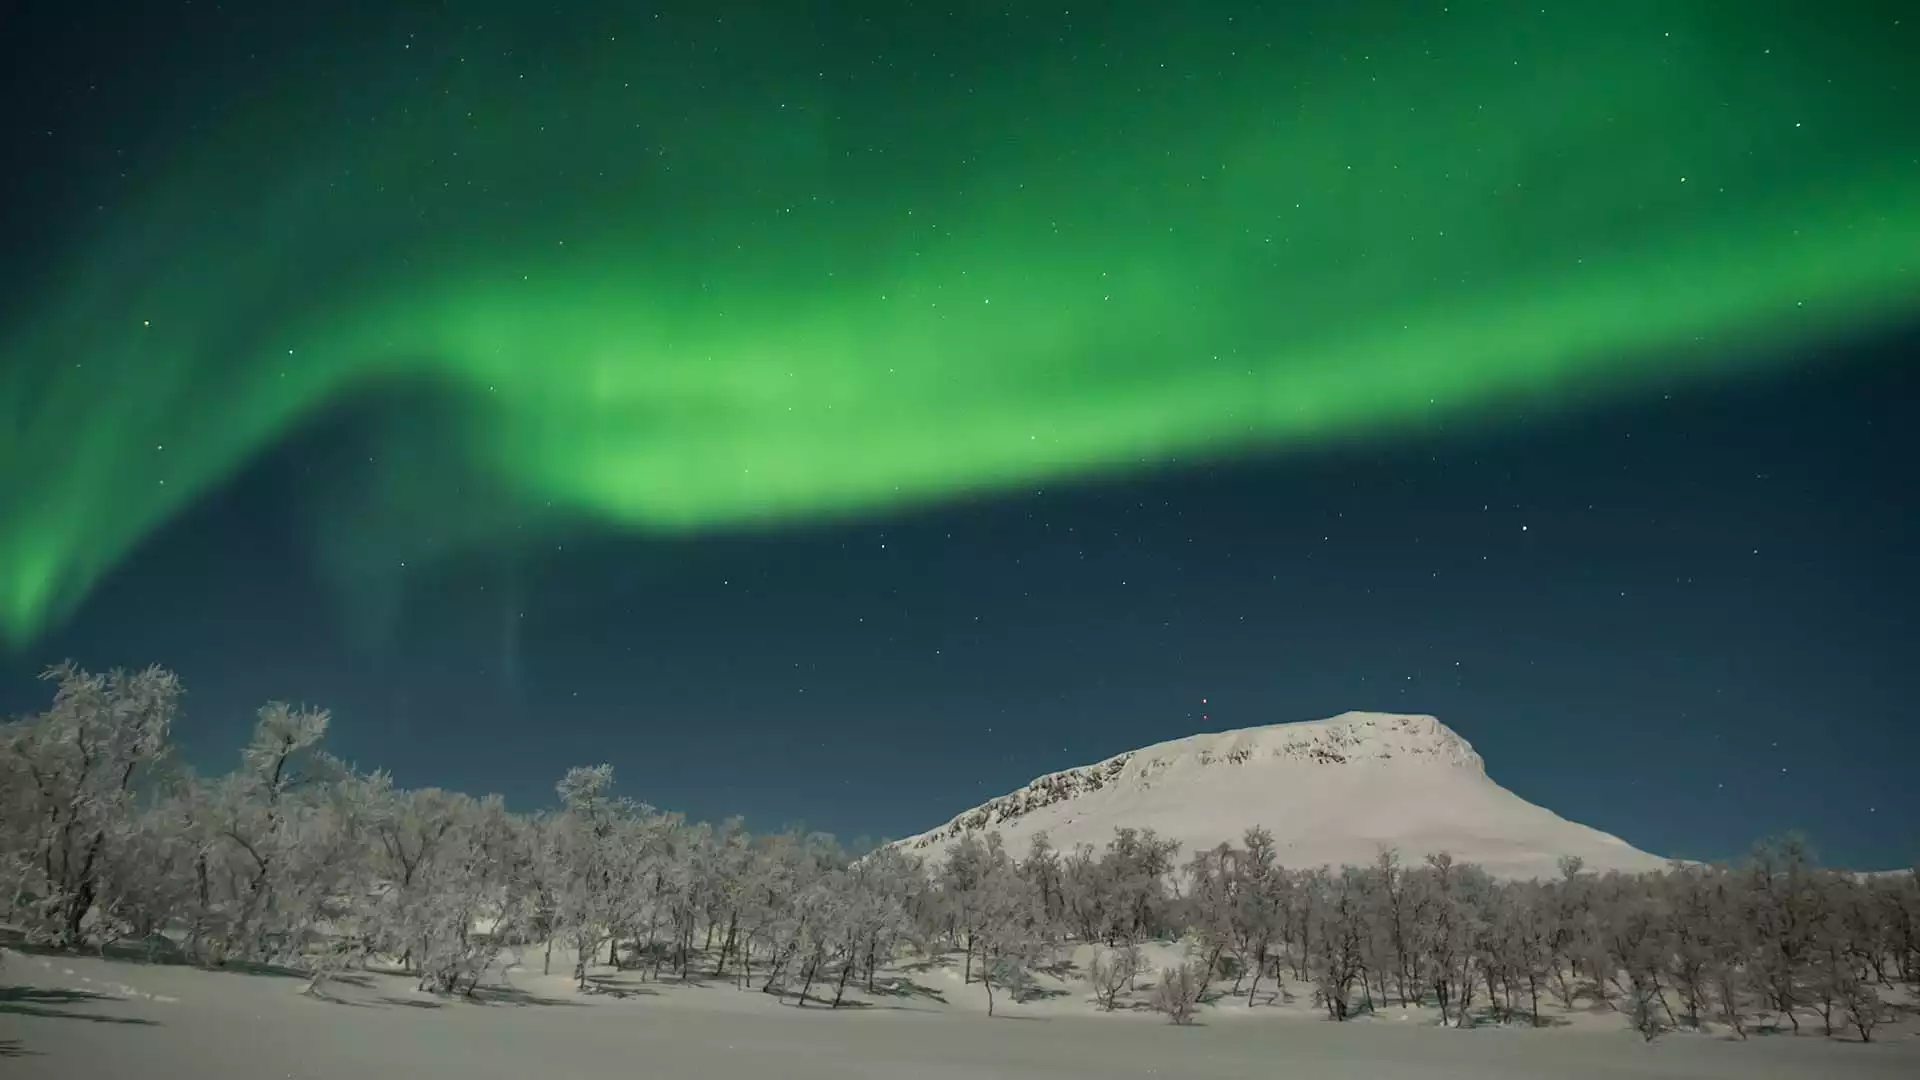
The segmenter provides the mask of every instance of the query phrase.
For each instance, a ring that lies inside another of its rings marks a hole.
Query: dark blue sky
[[[1797,374],[1570,414],[1511,417],[1495,430],[1436,431],[1398,441],[1040,489],[907,515],[685,542],[583,537],[438,572],[381,631],[314,576],[297,492],[353,437],[351,416],[315,428],[166,531],[113,576],[68,627],[0,670],[0,706],[15,712],[39,706],[38,667],[69,655],[93,666],[163,662],[182,673],[191,695],[178,736],[203,768],[231,762],[257,703],[276,696],[332,707],[335,749],[361,765],[390,768],[402,783],[502,792],[520,806],[542,803],[566,766],[611,760],[629,794],[703,818],[739,813],[763,828],[797,820],[847,836],[908,834],[1047,771],[1201,730],[1315,718],[1347,709],[1433,712],[1473,741],[1495,779],[1524,797],[1664,855],[1728,857],[1762,834],[1804,828],[1830,861],[1903,866],[1920,846],[1920,791],[1911,781],[1920,746],[1902,691],[1913,657],[1920,500],[1903,467],[1918,384],[1909,334],[1810,352]]]
[[[314,545],[316,514],[353,501],[315,497],[367,479],[368,433],[444,434],[401,394],[337,404],[147,540],[47,637],[0,659],[0,716],[45,707],[38,671],[67,657],[93,668],[160,663],[181,673],[190,694],[177,733],[191,761],[209,771],[234,763],[257,706],[275,698],[331,707],[335,751],[406,784],[501,792],[522,809],[546,802],[567,766],[611,761],[627,794],[704,819],[741,813],[761,829],[797,820],[849,837],[911,834],[1046,772],[1193,732],[1317,718],[1351,709],[1434,713],[1473,742],[1496,780],[1525,798],[1659,854],[1733,857],[1761,836],[1799,827],[1831,862],[1904,866],[1920,854],[1920,741],[1909,705],[1920,591],[1920,491],[1909,464],[1919,388],[1920,320],[1901,331],[1798,350],[1766,376],[1708,378],[1698,356],[1673,358],[1674,386],[1543,413],[1512,412],[1398,436],[1037,488],[875,517],[667,541],[629,535],[549,534],[421,571],[343,592]],[[31,30],[0,41],[1,148],[18,161],[0,203],[0,330],[36,314],[23,303],[124,190],[130,207],[148,172],[241,112],[256,67],[314,74],[315,115],[377,93],[343,61],[391,47],[461,51],[517,32],[483,12],[511,12],[537,44],[600,26],[515,2],[484,5],[172,6],[37,4]],[[919,169],[951,170],[902,88],[992,76],[1010,50],[1085,52],[1091,70],[1114,64],[1064,16],[967,11],[977,41],[932,8],[877,26],[826,3],[781,10],[823,41],[865,50],[835,92],[891,119]],[[1871,4],[1823,29],[1788,4],[1734,36],[1810,26],[1801,74],[1855,51],[1898,62],[1897,5]],[[1592,147],[1539,146],[1537,217],[1492,222],[1518,250],[1612,163]],[[658,40],[727,72],[745,69],[709,4],[679,3]],[[1644,4],[1617,28],[1600,9],[1552,19],[1552,41],[1581,41],[1590,22],[1625,56],[1666,9]],[[1910,124],[1891,86],[1876,113],[1808,145],[1885,151]],[[1264,6],[1265,41],[1297,46],[1351,5]],[[1355,18],[1397,45],[1455,17],[1441,5]],[[0,424],[32,408],[31,390],[75,356],[0,356],[29,369]],[[1116,4],[1090,16],[1150,44],[1157,26]],[[1169,69],[1138,48],[1122,112]],[[689,107],[678,116],[723,147],[741,137]],[[1254,18],[1205,31],[1237,53]],[[1621,228],[1686,230],[1686,219],[1624,216]],[[1691,117],[1658,100],[1638,106],[1683,129]],[[284,150],[300,143],[266,122],[246,129]],[[1331,215],[1310,230],[1338,241],[1350,224]],[[1515,117],[1493,99],[1488,143]],[[342,237],[339,265],[377,255]],[[769,19],[740,40],[785,35],[787,23]],[[303,293],[303,262],[273,282]],[[728,87],[676,86],[688,103]]]

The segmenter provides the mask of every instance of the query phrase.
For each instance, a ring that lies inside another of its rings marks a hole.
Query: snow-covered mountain
[[[1039,777],[1025,787],[960,814],[940,828],[897,842],[902,847],[934,858],[965,831],[998,831],[1015,855],[1023,853],[1032,834],[1044,831],[1061,851],[1083,842],[1102,849],[1117,827],[1149,828],[1182,844],[1182,856],[1239,838],[1248,827],[1262,825],[1274,834],[1282,862],[1293,867],[1370,863],[1382,847],[1397,848],[1408,863],[1440,850],[1506,878],[1555,877],[1560,855],[1578,855],[1591,870],[1656,871],[1667,861],[1523,800],[1487,777],[1482,760],[1466,740],[1432,716],[1349,712],[1333,718],[1191,736],[1116,755],[1104,761]]]

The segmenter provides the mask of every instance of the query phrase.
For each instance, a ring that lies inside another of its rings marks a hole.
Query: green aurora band
[[[183,72],[179,97],[150,140],[126,198],[96,216],[0,322],[0,635],[22,644],[62,621],[142,539],[294,432],[347,401],[425,399],[432,407],[388,410],[363,477],[316,494],[315,524],[342,567],[376,567],[546,516],[663,534],[879,509],[1065,477],[1501,416],[1748,371],[1808,342],[1902,318],[1920,298],[1920,111],[1903,64],[1920,46],[1899,4],[1663,3],[1439,4],[1268,5],[1274,13],[1079,15],[1073,32],[1036,14],[1014,42],[1003,15],[869,19],[870,40],[820,45],[809,2],[723,20],[573,13],[559,30],[523,4],[459,5],[481,26],[411,39],[400,17],[254,64],[251,84]]]

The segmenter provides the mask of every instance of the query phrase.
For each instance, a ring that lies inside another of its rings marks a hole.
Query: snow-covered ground
[[[1044,831],[1059,851],[1084,841],[1102,850],[1118,827],[1145,828],[1182,843],[1181,859],[1226,840],[1238,845],[1246,828],[1259,824],[1274,835],[1281,864],[1293,867],[1369,865],[1381,848],[1395,848],[1412,865],[1431,852],[1447,851],[1459,862],[1476,863],[1498,878],[1557,877],[1560,856],[1579,855],[1589,870],[1635,872],[1664,869],[1666,862],[1615,837],[1561,817],[1514,794],[1487,777],[1482,760],[1465,739],[1431,716],[1350,712],[1332,718],[1191,736],[1124,753],[1098,763],[1040,777],[1023,788],[962,813],[939,828],[898,842],[907,849],[933,858],[965,831],[998,831],[1011,852],[1022,855],[1032,834]]]
[[[1000,996],[995,1017],[987,1017],[984,990],[947,964],[912,964],[881,976],[876,994],[848,993],[857,1006],[834,1011],[735,987],[730,980],[650,982],[633,972],[595,971],[600,993],[578,994],[569,975],[542,976],[538,952],[498,973],[481,1001],[447,1000],[416,992],[407,977],[361,972],[326,987],[327,1000],[301,996],[302,978],[144,965],[85,957],[9,954],[0,968],[0,1076],[22,1080],[125,1077],[152,1080],[249,1077],[313,1080],[472,1080],[622,1076],[775,1078],[1180,1077],[1510,1078],[1699,1077],[1783,1078],[1912,1077],[1920,1074],[1920,1043],[1910,1022],[1883,1028],[1872,1046],[1809,1034],[1758,1035],[1743,1043],[1715,1034],[1673,1034],[1645,1044],[1616,1013],[1555,1014],[1552,1028],[1440,1029],[1428,1012],[1387,1007],[1378,1016],[1340,1025],[1320,1019],[1298,985],[1290,1002],[1265,991],[1251,1009],[1240,1000],[1203,1007],[1200,1027],[1178,1028],[1139,1008],[1100,1014],[1076,980],[1040,977],[1041,996],[1017,1005]],[[1173,958],[1161,946],[1152,962]]]

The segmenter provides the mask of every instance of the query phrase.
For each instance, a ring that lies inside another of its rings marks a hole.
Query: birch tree
[[[97,901],[114,839],[131,829],[140,786],[166,757],[168,733],[183,691],[176,676],[160,668],[94,674],[68,663],[47,670],[41,678],[56,685],[52,707],[42,715],[0,727],[0,758],[8,762],[10,796],[5,805],[16,911],[26,902],[30,928],[63,946],[77,946]]]

